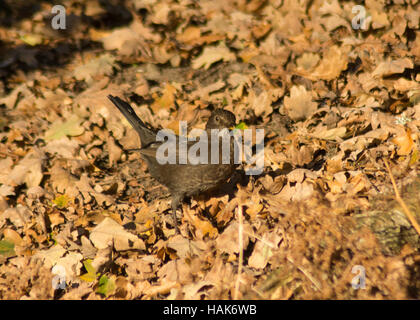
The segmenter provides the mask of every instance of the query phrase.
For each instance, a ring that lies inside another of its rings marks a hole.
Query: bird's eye
[[[214,119],[215,119],[216,122],[219,122],[220,119],[219,116],[216,115]]]

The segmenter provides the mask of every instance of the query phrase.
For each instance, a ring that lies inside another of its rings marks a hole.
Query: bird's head
[[[236,123],[236,119],[235,115],[231,112],[223,109],[217,109],[212,112],[210,117],[207,122],[206,126],[206,130],[211,129],[222,129],[224,128],[233,129]]]

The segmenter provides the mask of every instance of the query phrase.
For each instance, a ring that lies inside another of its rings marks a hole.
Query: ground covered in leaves
[[[61,1],[66,13],[66,30],[55,30],[50,26],[55,16],[50,1],[5,1],[0,1],[0,299],[420,299],[420,239],[413,225],[420,220],[419,138],[420,118],[420,2],[416,0],[379,1],[295,0],[205,0]],[[212,107],[225,107],[252,129],[261,128],[265,130],[264,172],[257,176],[244,175],[244,165],[218,193],[186,200],[179,214],[181,234],[175,234],[170,213],[170,199],[167,190],[152,179],[138,153],[128,150],[139,147],[139,137],[106,97],[109,93],[128,100],[142,119],[152,125],[178,130],[178,120],[186,120],[190,128],[203,128]],[[365,23],[355,16],[366,13]],[[395,201],[395,189],[402,195]]]

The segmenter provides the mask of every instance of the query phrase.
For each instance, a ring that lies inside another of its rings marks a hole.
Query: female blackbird
[[[173,134],[171,141],[172,150],[176,153],[177,162],[163,163],[160,158],[159,147],[163,147],[164,142],[159,136],[158,130],[150,127],[143,122],[136,114],[129,104],[116,96],[109,95],[108,97],[127,119],[136,131],[141,139],[141,148],[139,151],[147,163],[151,176],[168,188],[172,196],[172,200],[171,204],[173,217],[176,230],[179,232],[176,217],[176,210],[185,197],[187,197],[217,189],[232,175],[236,167],[234,159],[234,140],[232,136],[228,136],[229,158],[226,162],[221,160],[225,155],[222,151],[222,145],[218,135],[216,147],[212,149],[211,144],[215,141],[212,137],[213,131],[210,129],[216,129],[221,130],[227,128],[229,129],[234,127],[236,122],[235,115],[227,110],[219,109],[214,110],[208,120],[204,137],[207,139],[204,150],[200,149],[200,157],[202,151],[205,151],[204,161],[190,160],[190,151],[197,142],[187,140]],[[185,141],[186,150],[180,150],[180,140]],[[211,155],[212,151],[219,154]],[[225,134],[229,132],[224,131]]]

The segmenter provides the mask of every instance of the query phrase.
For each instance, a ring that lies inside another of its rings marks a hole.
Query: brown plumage
[[[168,188],[172,196],[172,212],[176,229],[178,231],[176,216],[176,210],[185,197],[187,197],[217,189],[229,179],[235,170],[234,157],[233,138],[229,137],[230,149],[230,163],[222,164],[222,140],[219,140],[219,163],[211,164],[211,129],[217,129],[232,128],[235,124],[236,120],[234,114],[224,109],[217,109],[213,111],[206,125],[206,132],[208,135],[208,164],[193,164],[187,159],[187,164],[181,164],[179,160],[183,157],[179,149],[179,141],[180,137],[174,135],[172,145],[176,152],[177,158],[176,164],[161,164],[157,155],[158,149],[164,142],[156,141],[158,130],[147,126],[136,114],[129,104],[118,97],[109,95],[108,97],[127,119],[136,131],[141,139],[141,149],[138,150],[147,163],[151,176]],[[187,151],[197,142],[186,141]]]

